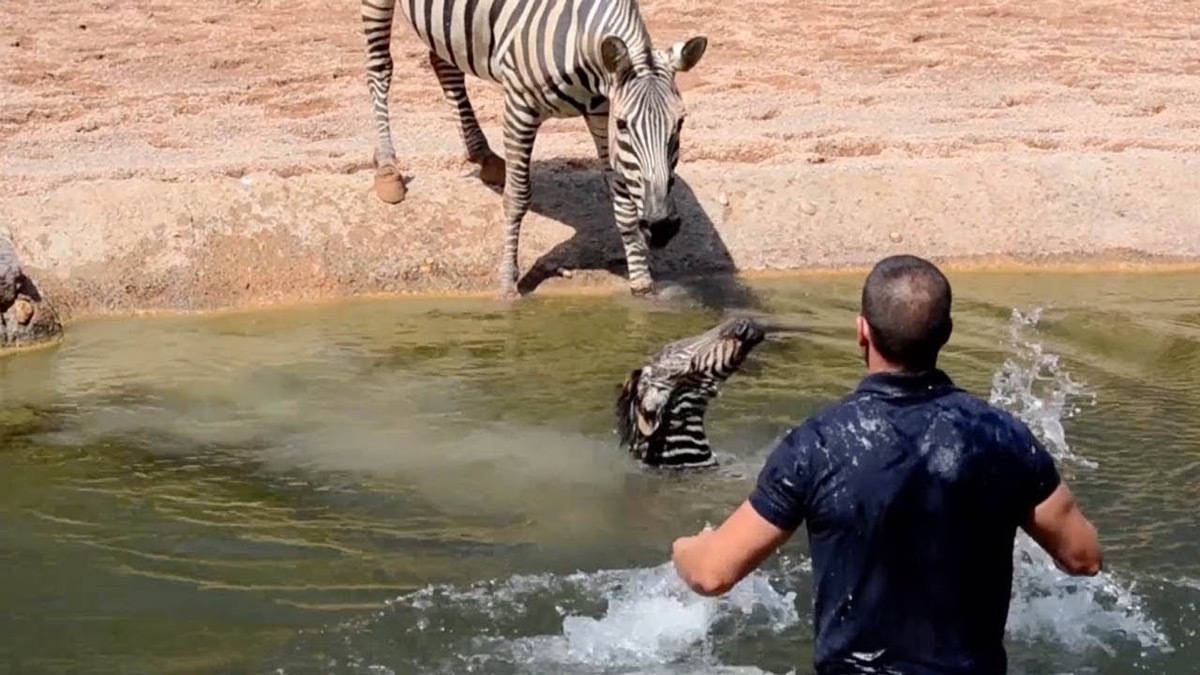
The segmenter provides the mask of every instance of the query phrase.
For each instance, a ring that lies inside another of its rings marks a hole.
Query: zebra
[[[720,386],[741,367],[747,357],[766,337],[766,325],[747,316],[727,320],[703,333],[669,343],[639,368],[630,370],[620,388],[615,403],[616,432],[622,444],[635,459],[648,466],[677,469],[710,467],[717,463],[710,447],[704,425],[704,419],[709,402],[718,395]]]
[[[503,187],[504,245],[499,271],[500,296],[517,297],[519,232],[531,200],[530,159],[540,125],[550,118],[584,117],[600,160],[624,249],[630,294],[643,297],[654,291],[647,260],[650,249],[661,249],[677,235],[681,222],[671,198],[679,156],[680,134],[687,114],[674,74],[693,69],[707,50],[707,38],[699,34],[663,50],[654,48],[636,0],[407,0],[401,7],[409,25],[429,50],[428,58],[447,101],[455,107],[467,159],[480,167],[480,180],[493,187]],[[377,135],[374,157],[376,195],[386,203],[401,203],[407,192],[394,149],[389,118],[388,97],[393,67],[390,46],[395,0],[362,0],[361,12],[367,47],[367,78]],[[502,85],[504,102],[504,159],[494,153],[480,127],[464,83],[466,74]]]

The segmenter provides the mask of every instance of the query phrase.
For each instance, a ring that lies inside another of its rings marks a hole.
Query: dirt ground
[[[1165,0],[1135,2],[958,0],[936,1],[642,0],[643,12],[659,47],[698,33],[709,36],[709,49],[696,70],[679,77],[688,110],[677,199],[686,228],[654,263],[659,273],[858,267],[900,250],[947,260],[1172,259],[1200,258],[1200,26],[1193,3]],[[6,3],[0,39],[0,217],[38,284],[59,303],[63,317],[144,309],[208,309],[368,292],[493,291],[501,244],[500,197],[477,181],[475,167],[465,162],[455,123],[415,37],[399,26],[394,41],[393,125],[404,171],[414,179],[402,205],[383,205],[372,192],[370,161],[373,145],[358,2],[310,0],[111,1]],[[615,269],[622,257],[586,130],[580,120],[558,120],[545,125],[535,150],[534,207],[522,232],[522,270],[541,258],[573,269]],[[501,149],[499,89],[477,81],[468,84],[486,134]],[[621,276],[602,272],[549,282],[535,292],[599,284],[623,293]]]

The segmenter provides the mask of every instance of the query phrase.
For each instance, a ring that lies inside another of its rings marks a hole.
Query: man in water
[[[1082,513],[1047,451],[1021,420],[958,388],[936,363],[952,331],[950,283],[936,266],[916,256],[898,255],[880,260],[865,281],[856,333],[868,373],[853,393],[787,432],[769,455],[748,498],[719,527],[675,540],[672,555],[678,574],[697,594],[722,595],[756,568],[806,521],[814,578],[815,665],[817,674],[872,673],[991,675],[1006,672],[1007,660],[1003,640],[1012,582],[1012,552],[1017,527],[1024,529],[1068,575],[1096,575],[1102,567],[1096,530]]]

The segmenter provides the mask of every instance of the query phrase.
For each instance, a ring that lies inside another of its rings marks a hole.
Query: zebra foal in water
[[[686,110],[674,79],[676,73],[691,70],[707,50],[707,37],[696,36],[663,50],[654,48],[636,0],[406,0],[401,8],[408,23],[429,50],[428,57],[446,99],[455,107],[467,159],[480,167],[480,180],[503,189],[505,240],[498,276],[501,296],[517,296],[519,232],[531,199],[530,159],[540,125],[550,118],[584,117],[602,164],[626,258],[630,291],[637,296],[653,291],[647,250],[663,248],[677,233],[681,223],[671,196]],[[367,43],[367,76],[377,134],[374,157],[376,194],[384,202],[399,203],[407,193],[397,161],[390,128],[388,97],[393,67],[390,46],[395,0],[362,0],[362,21]],[[466,73],[501,85],[504,93],[504,159],[495,154],[481,130],[464,84]]]
[[[628,373],[616,397],[615,406],[616,431],[622,444],[635,459],[648,466],[677,469],[710,467],[717,464],[705,431],[704,419],[710,400],[718,395],[721,385],[741,368],[746,358],[766,338],[767,324],[743,316],[727,320],[703,333],[669,343],[643,365]]]

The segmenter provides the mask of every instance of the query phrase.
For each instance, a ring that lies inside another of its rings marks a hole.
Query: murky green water
[[[808,279],[755,284],[763,309],[807,322],[811,334],[765,344],[713,405],[708,425],[725,464],[718,473],[672,478],[640,471],[619,450],[610,431],[611,397],[624,374],[665,342],[712,326],[719,313],[678,303],[652,307],[629,298],[533,298],[509,311],[486,301],[379,301],[243,316],[102,321],[76,326],[63,346],[0,360],[0,670],[16,673],[325,673],[630,673],[807,672],[811,661],[810,584],[803,535],[724,601],[704,600],[683,592],[667,565],[670,540],[720,518],[745,495],[771,441],[791,424],[850,389],[862,373],[852,338],[859,280]],[[1200,377],[1200,275],[959,275],[955,332],[944,365],[960,383],[1021,413],[1050,444],[1104,538],[1107,571],[1092,581],[1064,579],[1037,553],[1019,569],[1009,633],[1012,673],[1193,673],[1200,656]]]

